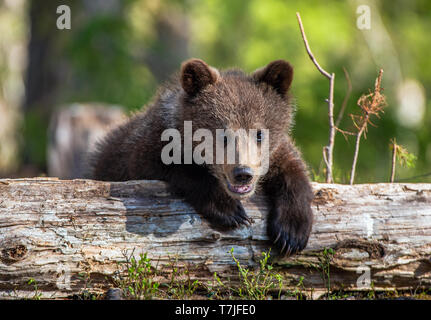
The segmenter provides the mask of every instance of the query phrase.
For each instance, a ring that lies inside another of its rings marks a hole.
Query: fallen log
[[[59,298],[79,294],[91,282],[90,289],[101,293],[111,285],[109,279],[118,269],[118,262],[125,260],[125,253],[137,255],[144,253],[159,264],[168,263],[174,256],[178,263],[193,266],[192,278],[204,281],[212,280],[214,271],[222,278],[234,277],[236,267],[229,251],[233,247],[235,256],[245,265],[252,266],[270,246],[265,231],[266,204],[264,198],[256,196],[244,203],[245,209],[254,222],[251,226],[225,232],[212,229],[190,206],[168,192],[163,182],[154,181],[103,182],[88,180],[59,180],[55,178],[36,178],[32,179],[0,179],[0,298],[31,297],[35,289],[27,280],[34,279],[39,293],[45,298]],[[313,205],[315,220],[308,246],[302,253],[288,258],[275,259],[274,263],[288,281],[287,287],[297,284],[299,277],[304,276],[303,286],[317,291],[327,289],[328,284],[322,276],[321,262],[328,262],[331,289],[366,290],[372,286],[375,290],[414,289],[431,286],[431,184],[384,184],[345,185],[313,183],[315,197]],[[322,259],[325,248],[333,248],[328,259]],[[83,280],[82,272],[88,276]]]

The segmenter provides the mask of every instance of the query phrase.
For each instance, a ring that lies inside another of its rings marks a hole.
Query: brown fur
[[[136,179],[157,179],[167,181],[174,192],[184,197],[194,207],[196,211],[204,216],[217,228],[232,228],[250,222],[239,200],[244,197],[231,192],[228,186],[232,179],[232,166],[226,165],[207,164],[201,165],[194,164],[164,165],[161,160],[161,151],[166,142],[161,142],[161,133],[168,128],[176,128],[182,133],[184,121],[193,120],[193,130],[204,128],[212,130],[229,128],[236,129],[269,129],[270,168],[264,176],[253,175],[252,183],[257,185],[256,190],[267,195],[270,205],[270,211],[268,219],[268,236],[281,253],[288,254],[302,250],[306,246],[312,225],[312,212],[310,206],[313,196],[305,165],[287,132],[291,127],[293,108],[288,91],[293,78],[293,69],[287,61],[277,60],[249,75],[237,70],[231,70],[220,72],[198,59],[193,59],[183,63],[180,75],[175,77],[161,89],[146,111],[135,115],[127,123],[113,131],[100,143],[93,157],[94,179],[120,181]]]

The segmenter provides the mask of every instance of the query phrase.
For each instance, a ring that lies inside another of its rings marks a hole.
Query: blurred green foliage
[[[66,44],[64,53],[71,65],[72,77],[75,81],[73,91],[67,92],[70,100],[89,101],[106,101],[111,103],[123,105],[129,108],[136,108],[140,106],[150,98],[156,85],[155,81],[147,66],[136,61],[129,50],[131,45],[129,37],[130,27],[125,16],[107,15],[92,17],[85,25],[76,27],[69,42]]]
[[[199,57],[217,68],[240,67],[249,73],[275,59],[287,59],[295,66],[293,91],[297,104],[296,123],[293,134],[316,180],[323,179],[322,147],[327,144],[328,136],[327,106],[325,100],[328,95],[328,81],[318,72],[306,53],[299,30],[295,13],[300,12],[311,49],[322,67],[329,72],[335,72],[335,113],[337,114],[346,92],[347,83],[343,73],[343,66],[349,71],[353,89],[344,118],[339,127],[348,131],[353,128],[349,113],[358,113],[357,99],[372,88],[379,69],[384,68],[383,83],[388,105],[382,118],[374,122],[376,127],[370,126],[367,139],[362,141],[358,160],[356,183],[389,181],[391,156],[387,146],[392,137],[417,156],[416,168],[400,169],[396,176],[400,179],[431,173],[431,58],[431,41],[427,32],[431,29],[431,2],[424,0],[405,1],[399,0],[369,1],[323,1],[243,0],[227,1],[223,0],[191,1],[128,0],[121,2],[121,11],[94,13],[85,18],[86,9],[81,6],[76,16],[72,5],[73,24],[67,36],[57,32],[63,38],[61,57],[66,60],[71,70],[64,82],[60,97],[61,103],[80,101],[98,101],[123,105],[129,110],[135,110],[146,104],[154,94],[161,79],[156,70],[163,65],[178,69],[180,61],[188,57]],[[424,113],[414,125],[406,125],[398,111],[401,103],[400,87],[408,79],[412,80],[423,95]],[[337,182],[347,183],[354,150],[354,138],[345,139],[338,132],[334,151],[335,177]],[[160,20],[165,18],[175,26],[184,26],[181,32],[186,34],[186,57],[163,44]],[[356,23],[358,5],[369,3],[371,10],[371,30],[358,30]],[[409,180],[431,182],[431,175]],[[186,24],[175,24],[179,18],[185,20]],[[145,58],[152,55],[158,57],[157,61]],[[32,132],[38,137],[40,132]]]

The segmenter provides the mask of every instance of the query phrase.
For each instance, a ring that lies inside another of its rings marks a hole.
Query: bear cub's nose
[[[233,175],[236,183],[246,184],[252,180],[253,176],[253,170],[249,167],[235,167],[233,171]]]

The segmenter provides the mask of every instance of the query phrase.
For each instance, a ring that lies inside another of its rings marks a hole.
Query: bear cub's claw
[[[275,217],[268,222],[268,235],[273,245],[278,251],[280,256],[288,256],[296,253],[302,250],[306,247],[311,229],[312,221],[308,213],[298,216],[293,217],[290,213],[286,212],[282,213],[282,209],[280,207],[274,209],[275,213]]]
[[[202,211],[207,219],[208,219],[212,227],[220,229],[225,230],[233,229],[241,227],[242,225],[249,226],[253,223],[253,219],[248,217],[240,201],[234,200],[231,205],[222,209],[222,210],[214,206],[207,207],[206,210]]]

